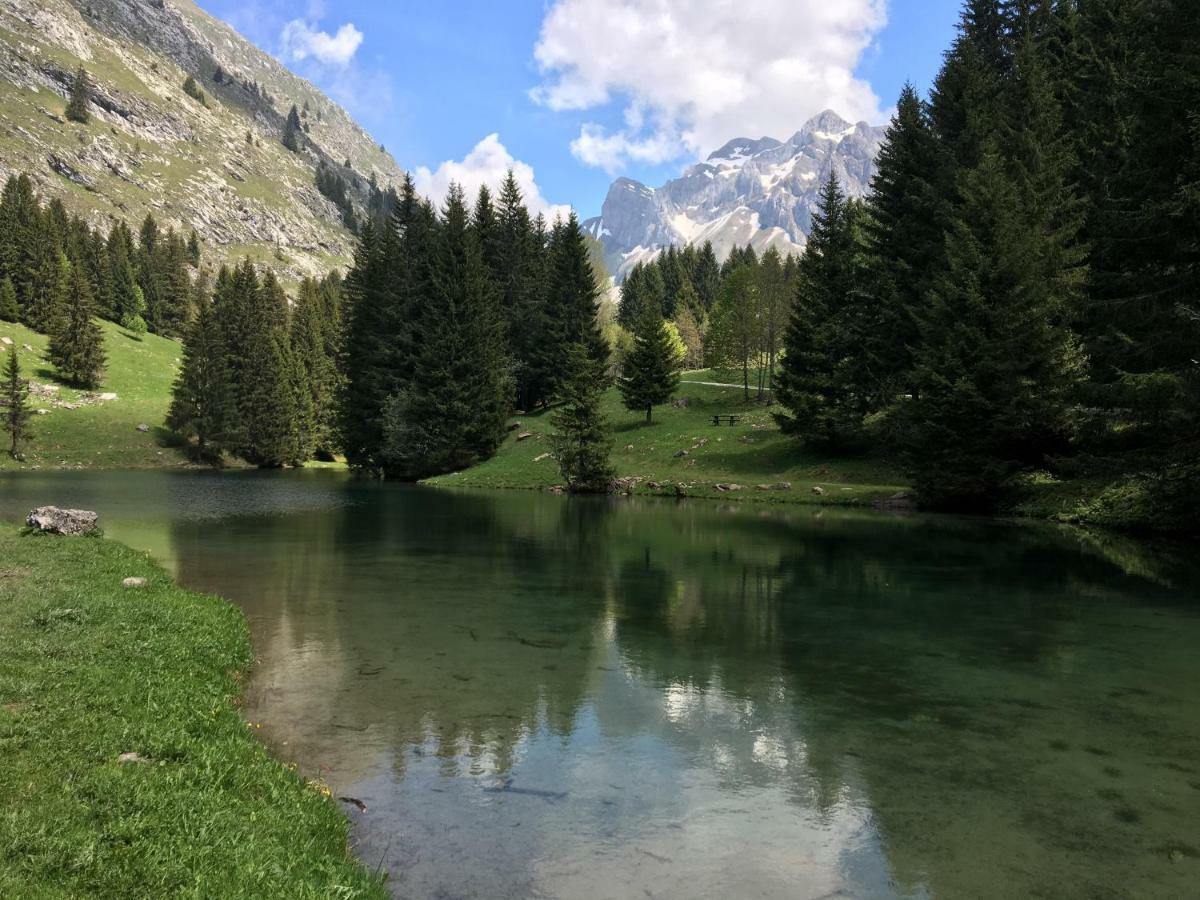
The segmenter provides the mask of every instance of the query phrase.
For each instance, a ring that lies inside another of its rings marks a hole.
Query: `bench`
[[[731,426],[737,425],[741,419],[741,415],[735,414],[718,414],[712,416],[713,425],[718,427],[724,424]]]

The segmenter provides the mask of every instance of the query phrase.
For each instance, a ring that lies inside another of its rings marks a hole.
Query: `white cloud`
[[[884,121],[884,113],[870,85],[853,76],[860,57],[886,23],[885,0],[556,0],[544,20],[534,55],[545,79],[530,95],[551,110],[586,110],[605,105],[617,97],[626,99],[625,126],[615,132],[589,122],[572,143],[572,150],[582,162],[612,170],[629,160],[656,163],[708,152],[733,138],[771,135],[785,140],[811,116],[827,107],[852,120]]]
[[[533,167],[514,158],[500,140],[498,134],[494,133],[482,139],[462,161],[445,161],[435,171],[423,166],[417,168],[413,176],[417,190],[437,204],[441,204],[451,183],[459,183],[472,203],[480,187],[486,185],[492,190],[494,197],[510,168],[523,194],[525,202],[532,214],[544,213],[550,221],[557,216],[566,217],[570,210],[570,206],[552,205],[543,197],[535,180]]]
[[[294,62],[301,62],[311,58],[326,65],[343,68],[349,64],[364,40],[362,32],[351,23],[344,24],[333,34],[323,31],[301,19],[294,19],[284,26],[280,39],[284,57]]]

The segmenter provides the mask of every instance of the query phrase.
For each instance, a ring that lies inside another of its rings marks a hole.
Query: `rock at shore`
[[[46,533],[68,536],[75,536],[87,534],[95,530],[98,522],[98,514],[91,511],[64,509],[50,506],[33,510],[26,519],[27,525]]]

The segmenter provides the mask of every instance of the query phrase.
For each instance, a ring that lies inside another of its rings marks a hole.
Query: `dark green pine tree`
[[[608,368],[610,348],[601,331],[597,319],[599,291],[590,261],[586,242],[576,214],[572,211],[567,220],[556,227],[550,246],[551,261],[548,282],[549,305],[556,322],[559,348],[564,351],[573,344],[583,344],[594,364],[596,377],[603,386],[609,384]],[[560,352],[558,372],[565,372],[565,360]]]
[[[465,468],[491,456],[500,441],[507,412],[508,386],[504,369],[501,323],[495,307],[495,297],[475,234],[471,231],[462,189],[454,184],[448,193],[438,237],[436,262],[431,293],[419,312],[418,332],[420,337],[411,384],[391,399],[386,412],[384,457],[388,474],[408,480]]]
[[[95,308],[89,284],[80,267],[73,267],[70,273],[65,324],[51,337],[47,355],[61,378],[67,383],[81,388],[94,389],[101,384],[104,374],[106,359],[103,343],[103,333],[95,318]]]
[[[235,385],[239,434],[237,454],[251,464],[264,469],[303,464],[307,457],[307,441],[311,432],[311,410],[305,403],[291,349],[287,326],[287,299],[272,273],[268,272],[260,279],[248,259],[234,280],[244,330],[237,343],[242,356],[231,368]]]
[[[338,387],[336,360],[328,331],[336,326],[330,319],[321,285],[312,279],[305,279],[301,284],[292,315],[291,330],[292,351],[301,375],[300,382],[308,396],[307,403],[312,412],[312,446],[317,457],[326,461],[332,460],[337,446],[336,433],[336,398]]]
[[[652,407],[669,402],[678,386],[681,361],[660,311],[648,305],[643,308],[634,329],[634,346],[625,361],[618,385],[625,407],[631,411],[644,412],[646,425],[652,423]]]
[[[574,343],[567,349],[564,376],[561,387],[562,406],[551,416],[555,431],[553,438],[553,452],[568,489],[573,493],[605,493],[609,491],[615,474],[610,461],[612,438],[610,428],[600,406],[603,388],[595,376],[595,361],[590,348],[584,343]]]
[[[211,464],[219,464],[223,450],[230,446],[235,413],[233,389],[225,356],[225,350],[215,308],[211,302],[202,302],[184,341],[181,367],[173,388],[172,400],[166,422],[167,426],[193,444],[193,454],[197,460]]]
[[[65,115],[68,120],[81,124],[87,124],[90,120],[91,85],[88,73],[81,65],[76,72],[71,85]]]
[[[143,292],[137,281],[133,260],[133,242],[132,235],[125,222],[119,222],[111,229],[107,243],[107,251],[111,288],[111,308],[104,313],[118,323],[136,325],[137,320],[144,320],[146,306]]]
[[[10,177],[6,183],[0,202],[0,274],[11,279],[17,292],[18,302],[23,308],[29,295],[29,286],[39,266],[40,256],[46,249],[42,233],[41,211],[29,177],[25,174]]]
[[[1043,464],[1047,450],[1061,445],[1067,402],[1079,374],[1082,358],[1049,293],[1039,261],[1045,236],[1029,226],[1021,191],[997,152],[985,149],[982,165],[962,172],[959,179],[960,204],[947,239],[945,268],[929,294],[927,307],[921,315],[922,342],[916,358],[915,397],[901,406],[901,440],[906,462],[923,502],[934,507],[988,509],[998,500],[1004,480],[1025,466]]]
[[[69,296],[72,286],[72,266],[64,253],[50,243],[44,247],[38,267],[28,285],[26,300],[22,311],[24,324],[34,330],[51,336],[61,329],[68,315]]]
[[[196,231],[192,229],[188,237],[187,250],[188,261],[192,268],[198,268],[201,262],[202,256],[201,244]]]
[[[939,169],[939,149],[923,106],[912,86],[906,83],[876,161],[876,173],[871,184],[865,230],[871,269],[871,290],[881,327],[866,336],[869,343],[862,349],[877,360],[880,380],[888,385],[884,390],[893,391],[902,387],[911,391],[912,354],[919,341],[918,318],[931,277],[940,265],[948,205],[930,179]]]
[[[501,187],[497,207],[497,251],[492,271],[498,292],[498,304],[504,320],[512,367],[514,397],[518,410],[532,409],[548,398],[551,390],[548,367],[540,363],[549,353],[552,324],[545,301],[543,260],[545,252],[544,235],[540,234],[528,212],[514,174],[510,169]]]
[[[784,340],[784,351],[776,381],[776,398],[786,411],[774,415],[782,430],[808,442],[848,447],[859,441],[864,416],[870,411],[870,401],[856,366],[867,362],[860,357],[866,261],[856,243],[856,205],[847,199],[832,171],[822,190],[818,212],[814,214],[811,234],[799,267],[797,291]]]
[[[389,225],[382,234],[364,225],[354,266],[346,279],[345,292],[348,307],[342,360],[343,386],[340,406],[341,442],[349,464],[359,470],[380,474],[386,467],[382,457],[385,446],[385,410],[392,398],[405,392],[414,375],[415,361],[423,341],[421,312],[432,293],[432,265],[436,252],[438,225],[433,209],[417,195],[411,178],[406,176]]]
[[[28,382],[22,378],[16,346],[11,344],[8,349],[4,371],[3,381],[0,385],[0,426],[9,436],[9,456],[15,460],[21,460],[20,445],[28,442],[32,435],[31,422],[34,414],[28,403],[29,391]]]
[[[707,240],[699,252],[693,276],[693,285],[702,308],[703,315],[707,315],[713,309],[720,287],[720,266],[711,243]]]
[[[285,148],[294,153],[299,153],[303,140],[303,128],[297,108],[293,103],[285,122],[282,137],[282,143]]]
[[[17,322],[21,316],[15,288],[11,279],[6,275],[0,283],[0,320],[11,322]]]

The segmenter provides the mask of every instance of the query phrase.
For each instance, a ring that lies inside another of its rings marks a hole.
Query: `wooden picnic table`
[[[733,426],[739,423],[742,417],[738,414],[717,414],[712,416],[713,425],[718,427],[723,424],[727,424]]]

